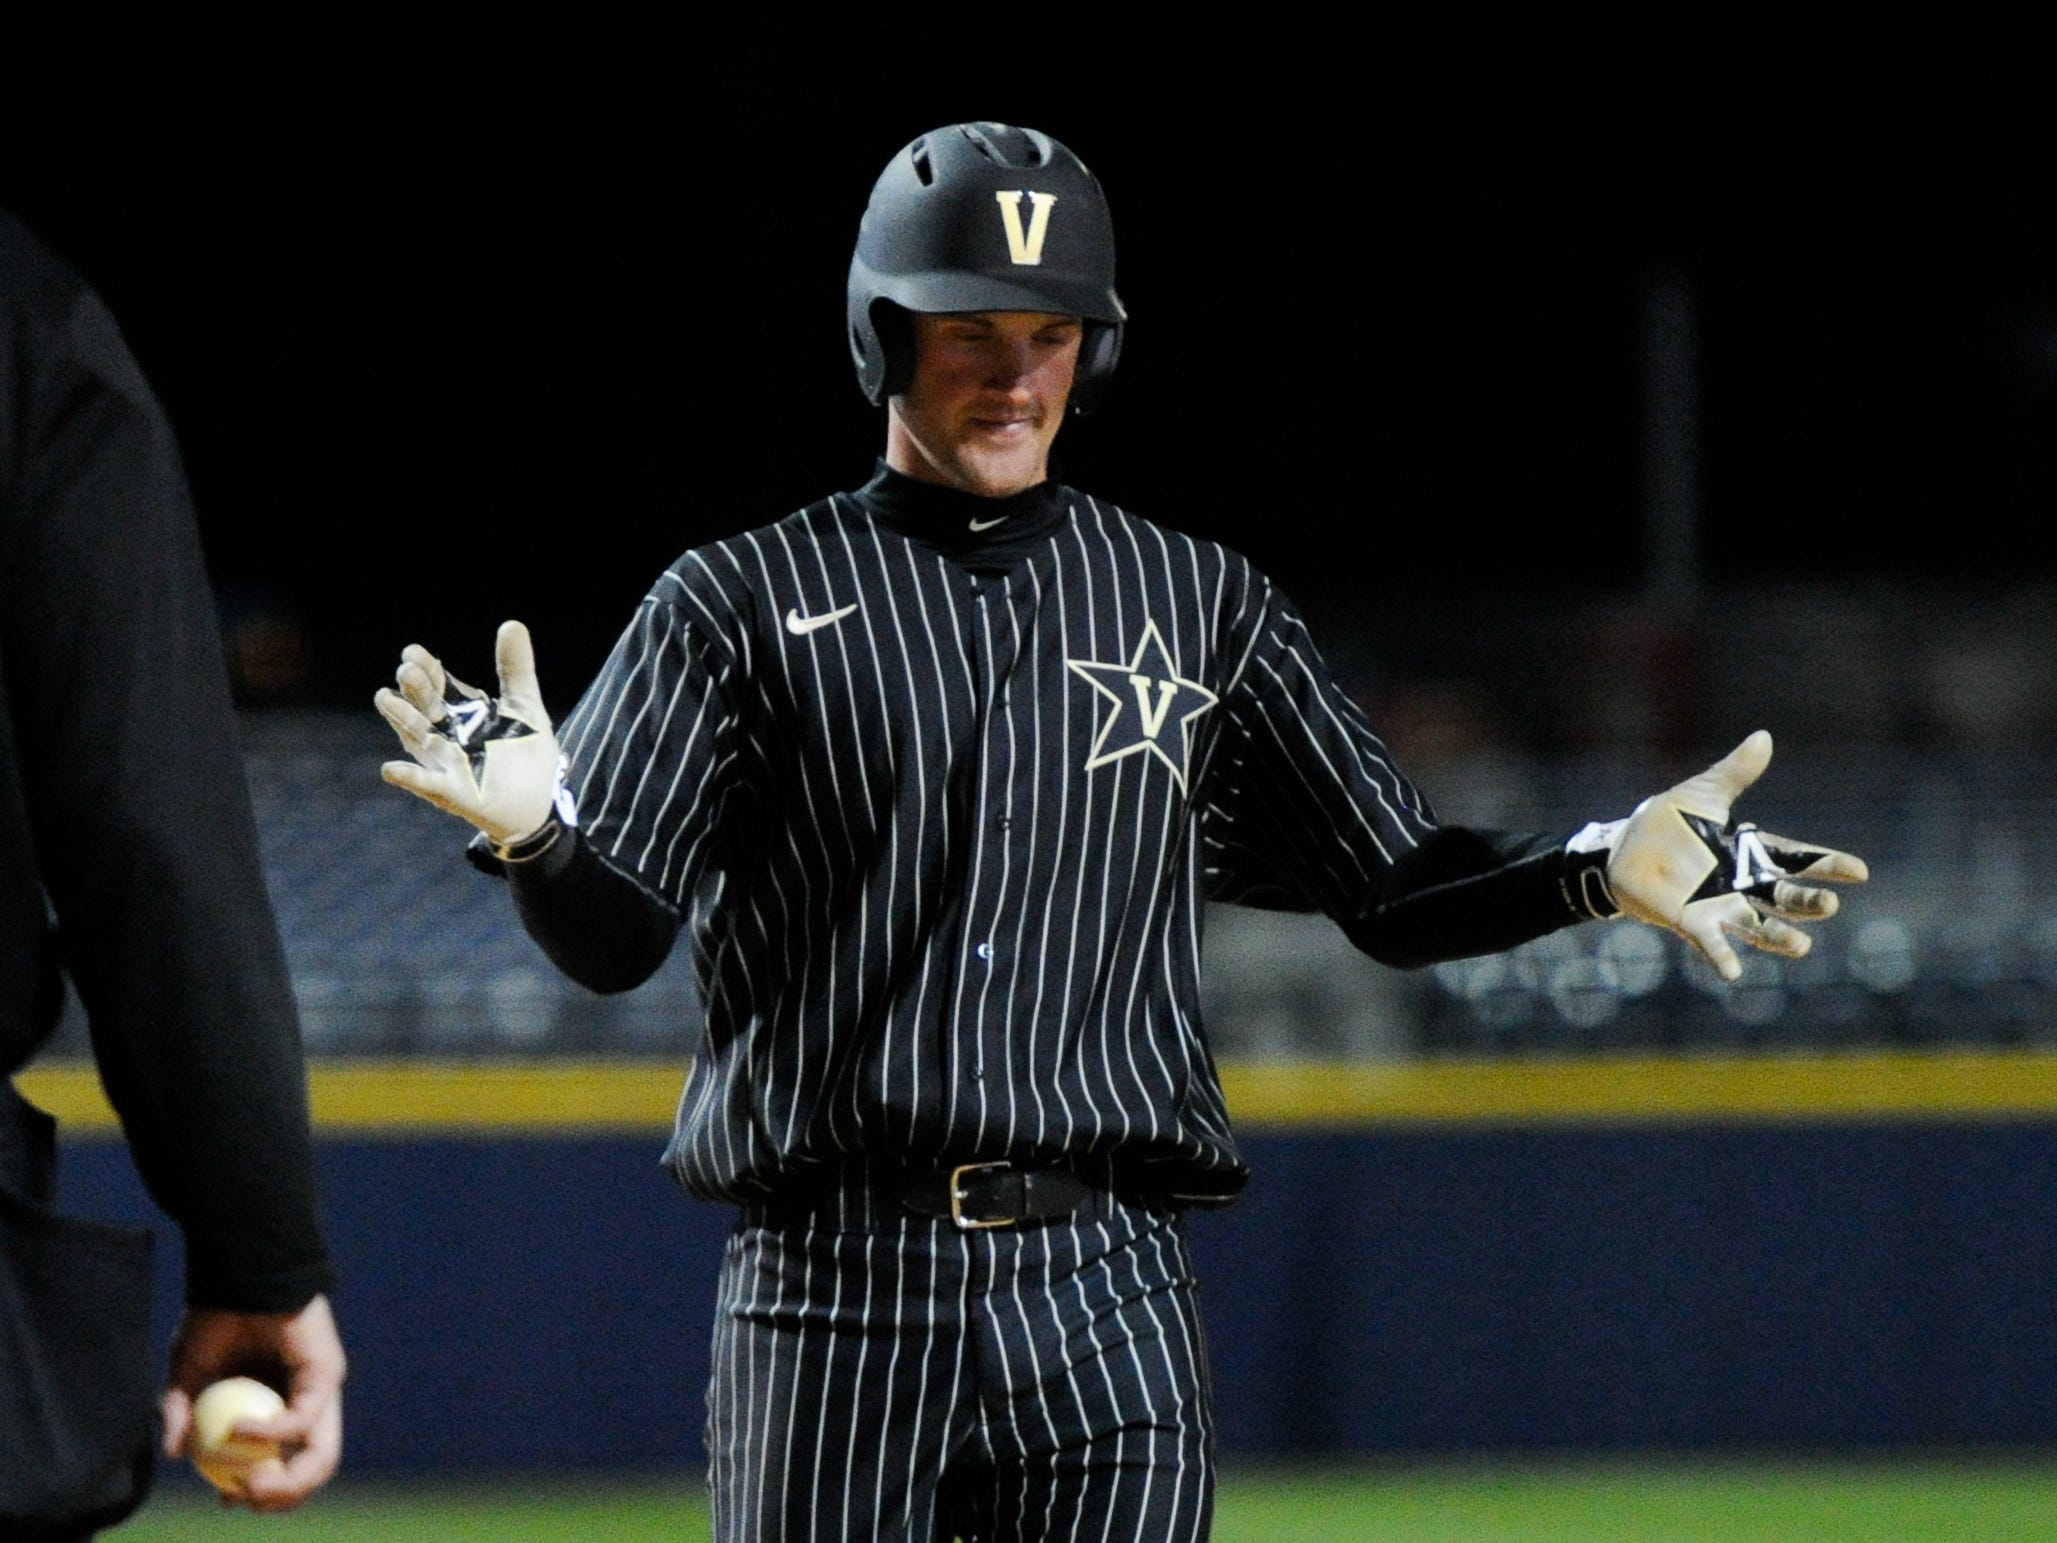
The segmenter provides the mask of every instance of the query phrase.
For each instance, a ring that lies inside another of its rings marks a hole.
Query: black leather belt
[[[1244,1184],[1242,1169],[1193,1170],[1181,1165],[1124,1161],[1101,1154],[1042,1161],[983,1160],[957,1163],[884,1158],[816,1168],[804,1178],[796,1175],[774,1196],[757,1203],[777,1217],[798,1218],[830,1204],[846,1225],[868,1226],[889,1216],[913,1214],[945,1221],[964,1232],[1061,1220],[1117,1196],[1126,1204],[1176,1209],[1217,1208],[1231,1203]]]
[[[902,1205],[914,1213],[949,1220],[961,1231],[982,1230],[1057,1219],[1075,1214],[1093,1194],[1095,1188],[1079,1172],[1067,1167],[1025,1167],[1002,1161],[988,1161],[907,1173],[898,1184],[897,1197]]]

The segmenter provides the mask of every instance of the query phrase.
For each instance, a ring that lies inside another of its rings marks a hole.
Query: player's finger
[[[430,699],[440,702],[445,694],[447,677],[440,660],[419,644],[409,644],[402,650],[400,663],[395,672],[396,683],[405,689],[410,676],[422,682],[421,693]]]
[[[1781,880],[1774,886],[1770,902],[1773,914],[1792,920],[1811,921],[1824,920],[1834,916],[1840,908],[1840,898],[1835,892]]]
[[[378,704],[396,733],[402,746],[419,766],[444,777],[456,773],[463,760],[464,752],[445,736],[433,730],[401,699],[393,694],[387,703]]]
[[[400,694],[431,722],[440,722],[447,714],[445,687],[448,678],[439,671],[432,673],[416,662],[401,664],[396,673],[396,682]]]
[[[1772,740],[1768,731],[1758,730],[1747,737],[1726,756],[1692,781],[1704,784],[1724,805],[1733,803],[1738,796],[1760,778],[1768,766],[1772,755]]]
[[[531,637],[525,625],[517,620],[508,620],[501,625],[496,636],[496,662],[501,695],[519,700],[526,707],[540,708],[541,694],[536,672]]]
[[[425,797],[442,796],[443,780],[437,770],[411,761],[388,761],[380,765],[381,778],[388,783]]]
[[[435,733],[431,720],[410,700],[390,688],[382,688],[374,694],[374,705],[410,749],[417,743],[441,737]]]
[[[449,779],[439,771],[406,761],[392,761],[381,764],[381,775],[383,780],[418,796],[446,811],[462,814],[464,810],[451,791]]]
[[[401,654],[401,669],[413,666],[423,670],[430,678],[436,692],[440,695],[444,688],[445,674],[440,660],[421,645],[409,644],[404,647]]]
[[[1741,976],[1741,964],[1725,933],[1725,927],[1747,925],[1757,914],[1740,896],[1731,896],[1743,914],[1720,902],[1705,902],[1686,908],[1678,928],[1716,970],[1723,980],[1733,982]]]
[[[1750,945],[1764,951],[1794,958],[1804,957],[1811,949],[1813,940],[1809,934],[1770,914],[1758,913],[1751,922],[1731,927],[1734,934]]]
[[[1856,855],[1823,848],[1760,831],[1758,836],[1779,866],[1791,874],[1804,877],[1811,881],[1864,882],[1868,879],[1868,865]]]

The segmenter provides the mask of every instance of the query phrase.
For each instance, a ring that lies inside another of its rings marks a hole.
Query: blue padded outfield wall
[[[1244,1143],[1257,1177],[1241,1205],[1193,1219],[1225,1456],[2027,1445],[2057,1441],[2057,1117],[2037,1110],[2053,1083],[2050,1062],[1989,1065],[1987,1084],[2040,1089],[2011,1108],[2005,1096],[1861,1115],[1804,1108],[1552,1119],[1346,1118],[1319,1109],[1285,1120],[1246,1119]],[[325,1125],[320,1157],[343,1275],[335,1302],[354,1362],[346,1402],[352,1472],[669,1467],[699,1463],[713,1283],[730,1214],[687,1199],[658,1167],[662,1129],[531,1128],[519,1119],[437,1131]],[[65,1145],[65,1203],[88,1214],[155,1220],[119,1142],[89,1120]],[[167,1336],[177,1307],[177,1240],[160,1222],[160,1316]]]

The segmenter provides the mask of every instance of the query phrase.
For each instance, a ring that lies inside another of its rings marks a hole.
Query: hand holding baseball
[[[381,688],[374,701],[412,759],[384,763],[382,778],[472,823],[503,848],[539,830],[550,815],[563,772],[559,748],[541,698],[529,633],[522,623],[510,620],[500,626],[495,644],[500,696],[496,699],[449,676],[439,660],[419,645],[408,645],[396,674],[397,689]]]
[[[317,1296],[298,1312],[273,1314],[190,1308],[174,1341],[168,1385],[161,1403],[166,1457],[188,1456],[222,1492],[224,1504],[241,1503],[260,1511],[284,1511],[300,1504],[331,1479],[340,1462],[342,1438],[342,1386],[348,1366],[327,1297]],[[286,1390],[285,1398],[242,1372],[260,1368]]]
[[[1792,841],[1731,820],[1732,803],[1767,769],[1772,753],[1772,737],[1761,729],[1707,770],[1640,804],[1614,835],[1605,871],[1609,889],[1624,915],[1677,932],[1693,944],[1728,982],[1740,977],[1741,965],[1728,938],[1774,953],[1798,958],[1810,951],[1812,938],[1791,922],[1819,921],[1834,915],[1840,902],[1835,892],[1797,881],[1861,882],[1869,876],[1865,863],[1853,855]]]

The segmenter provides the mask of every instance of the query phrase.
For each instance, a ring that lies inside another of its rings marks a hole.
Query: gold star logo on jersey
[[[1191,721],[1217,704],[1218,696],[1199,683],[1181,676],[1153,620],[1148,622],[1131,661],[1125,665],[1067,659],[1067,665],[1112,704],[1084,766],[1087,771],[1137,753],[1152,753],[1168,767],[1183,793],[1186,786],[1185,774]]]

